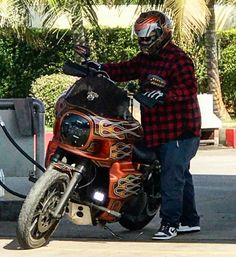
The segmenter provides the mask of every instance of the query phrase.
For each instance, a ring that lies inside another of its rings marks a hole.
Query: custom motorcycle
[[[25,249],[41,247],[47,243],[63,216],[66,216],[69,220],[78,225],[105,225],[114,222],[118,222],[125,228],[129,230],[139,230],[148,224],[153,218],[159,209],[161,200],[160,191],[160,166],[154,152],[146,148],[142,143],[142,128],[139,122],[133,118],[129,107],[130,99],[126,91],[118,87],[109,77],[107,73],[90,67],[88,59],[89,52],[87,47],[78,46],[77,51],[84,59],[81,65],[70,61],[65,64],[64,73],[78,77],[77,81],[65,92],[58,99],[55,109],[54,135],[48,146],[45,161],[46,170],[33,186],[26,198],[19,215],[17,230],[17,238],[21,247]]]

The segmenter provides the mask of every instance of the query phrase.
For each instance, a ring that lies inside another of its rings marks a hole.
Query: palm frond
[[[166,0],[149,0],[147,1],[143,0],[139,0],[138,3],[138,5],[146,5],[152,7],[156,7],[164,3]]]
[[[22,19],[20,18],[24,15],[24,11],[23,4],[18,2],[19,1],[11,0],[3,0],[1,1],[0,2],[0,25],[1,27],[6,26],[10,26],[12,23],[16,27],[22,23]],[[18,23],[17,21],[18,19]]]
[[[57,27],[58,20],[62,17],[66,17],[68,28],[74,30],[83,31],[84,21],[86,19],[88,23],[98,26],[97,18],[96,13],[94,8],[96,3],[96,0],[79,0],[75,1],[69,0],[58,0],[60,1],[52,0],[0,0],[0,27],[6,27],[11,28],[18,37],[23,37],[33,41],[33,32],[30,36],[30,28],[35,27],[45,27],[50,29],[50,31],[55,30],[55,27]]]
[[[230,4],[235,5],[236,4],[236,0],[216,0],[216,3],[225,5]]]
[[[215,11],[216,27],[216,31],[219,31],[234,28],[236,27],[236,6],[231,4],[227,4],[227,5],[220,4],[215,6]]]
[[[196,35],[199,35],[203,33],[207,24],[210,14],[206,4],[206,0],[191,1],[193,0],[166,0],[163,6],[163,11],[170,13],[171,16],[174,22],[175,33],[179,41],[192,42]]]

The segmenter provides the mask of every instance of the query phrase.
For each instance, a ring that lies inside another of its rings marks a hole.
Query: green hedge
[[[75,77],[70,76],[63,74],[53,74],[49,75],[46,75],[39,78],[32,84],[31,92],[34,97],[41,100],[44,104],[45,105],[46,113],[45,122],[47,126],[52,127],[54,120],[54,115],[55,105],[57,100],[59,96],[75,82]]]
[[[1,72],[0,97],[25,97],[29,95],[32,82],[40,76],[61,72],[64,61],[69,58],[74,58],[72,34],[69,32],[61,31],[57,33],[49,33],[44,30],[34,30],[34,34],[38,41],[38,44],[30,44],[26,41],[17,39],[14,34],[1,29],[0,32],[0,68]],[[136,43],[136,40],[130,38],[130,29],[120,29],[105,29],[101,32],[95,29],[89,31],[88,36],[91,43],[92,53],[91,57],[101,62],[125,59],[132,57],[138,50]]]
[[[124,28],[115,28],[111,29],[107,28],[103,28],[102,33],[97,30],[91,30],[87,33],[88,35],[89,43],[92,49],[92,53],[91,58],[92,58],[102,63],[111,61],[115,61],[126,60],[132,58],[138,51],[137,39],[131,36],[131,30]]]
[[[0,97],[25,97],[29,95],[32,82],[39,77],[43,75],[55,73],[61,71],[61,68],[65,59],[69,57],[72,53],[71,35],[66,34],[64,38],[57,44],[62,33],[60,35],[52,34],[48,34],[46,31],[34,30],[35,37],[37,37],[38,41],[36,45],[27,43],[26,41],[17,39],[15,35],[10,32],[6,34],[4,30],[0,30],[0,66],[1,74],[0,93]]]
[[[0,93],[0,97],[25,97],[29,95],[31,90],[31,86],[34,81],[41,76],[61,72],[64,61],[69,58],[74,58],[72,36],[70,32],[61,31],[57,33],[50,33],[40,30],[34,30],[35,36],[39,39],[36,45],[27,43],[26,41],[17,39],[13,34],[0,29],[0,68],[1,74]],[[103,28],[100,32],[96,29],[91,29],[87,31],[90,47],[91,45],[91,58],[99,62],[116,61],[128,59],[135,55],[138,51],[137,40],[131,37],[131,29],[117,28],[113,29],[107,28]],[[220,48],[220,58],[219,62],[220,76],[222,83],[222,88],[224,100],[230,111],[236,113],[236,98],[235,94],[236,76],[235,46],[236,42],[236,31],[232,30],[227,32],[223,32],[217,35]],[[193,59],[196,67],[196,71],[199,83],[199,92],[208,92],[206,68],[205,52],[202,41],[196,46],[191,49],[186,49]]]

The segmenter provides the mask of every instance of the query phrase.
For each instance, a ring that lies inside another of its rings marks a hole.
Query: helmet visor
[[[159,22],[154,22],[156,23],[152,23],[144,26],[136,26],[135,28],[135,32],[138,37],[148,37],[152,34],[154,34],[151,32],[156,32],[157,37],[158,36],[162,34],[162,29],[160,25],[159,26]]]

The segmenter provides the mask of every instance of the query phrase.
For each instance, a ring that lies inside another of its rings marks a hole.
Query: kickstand
[[[143,235],[144,232],[142,230],[135,238],[134,240],[136,240],[142,235]]]
[[[104,228],[105,229],[107,229],[115,238],[120,239],[126,239],[122,237],[114,232],[112,229],[105,225]],[[143,235],[144,232],[142,231],[133,239],[136,240],[142,235]]]
[[[105,225],[104,228],[105,229],[107,229],[115,238],[120,239],[124,239],[122,237],[115,233],[112,229]]]

